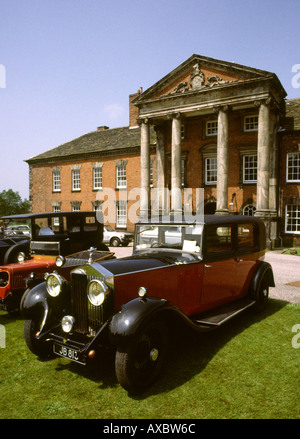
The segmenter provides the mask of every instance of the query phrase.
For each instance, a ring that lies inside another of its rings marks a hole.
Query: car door
[[[235,260],[236,260],[236,287],[237,295],[243,296],[247,293],[250,281],[257,262],[258,256],[258,230],[255,224],[250,223],[248,224],[237,224],[237,252]]]
[[[203,277],[201,300],[201,308],[203,311],[223,304],[230,300],[235,293],[235,281],[236,265],[234,243],[232,231],[232,227],[228,226],[208,225],[206,229],[205,240],[206,244]]]

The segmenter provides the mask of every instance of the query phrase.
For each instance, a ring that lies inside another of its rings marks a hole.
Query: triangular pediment
[[[235,84],[247,82],[254,79],[273,77],[279,82],[275,74],[273,73],[229,62],[219,60],[198,55],[192,55],[191,57],[137,97],[134,103],[138,104],[146,100],[156,99],[165,96],[169,96],[202,91],[211,89],[230,84]]]

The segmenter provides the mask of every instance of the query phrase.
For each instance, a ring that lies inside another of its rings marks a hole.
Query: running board
[[[222,306],[212,311],[207,312],[201,315],[195,316],[192,318],[193,322],[199,325],[204,325],[216,327],[221,325],[233,317],[247,309],[255,304],[255,301],[247,299],[242,300],[237,302],[230,303]]]

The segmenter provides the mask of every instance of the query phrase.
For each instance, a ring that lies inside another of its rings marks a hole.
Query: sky
[[[29,167],[25,160],[105,125],[111,128],[129,126],[129,94],[135,93],[141,86],[144,91],[194,54],[200,55],[240,64],[276,73],[287,93],[288,98],[300,98],[300,37],[299,32],[300,0],[60,0],[0,0],[0,191],[11,189],[18,192],[22,198],[29,198]]]

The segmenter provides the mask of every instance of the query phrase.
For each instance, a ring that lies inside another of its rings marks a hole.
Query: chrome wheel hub
[[[150,352],[150,360],[154,362],[158,359],[158,350],[155,348],[153,348]]]

